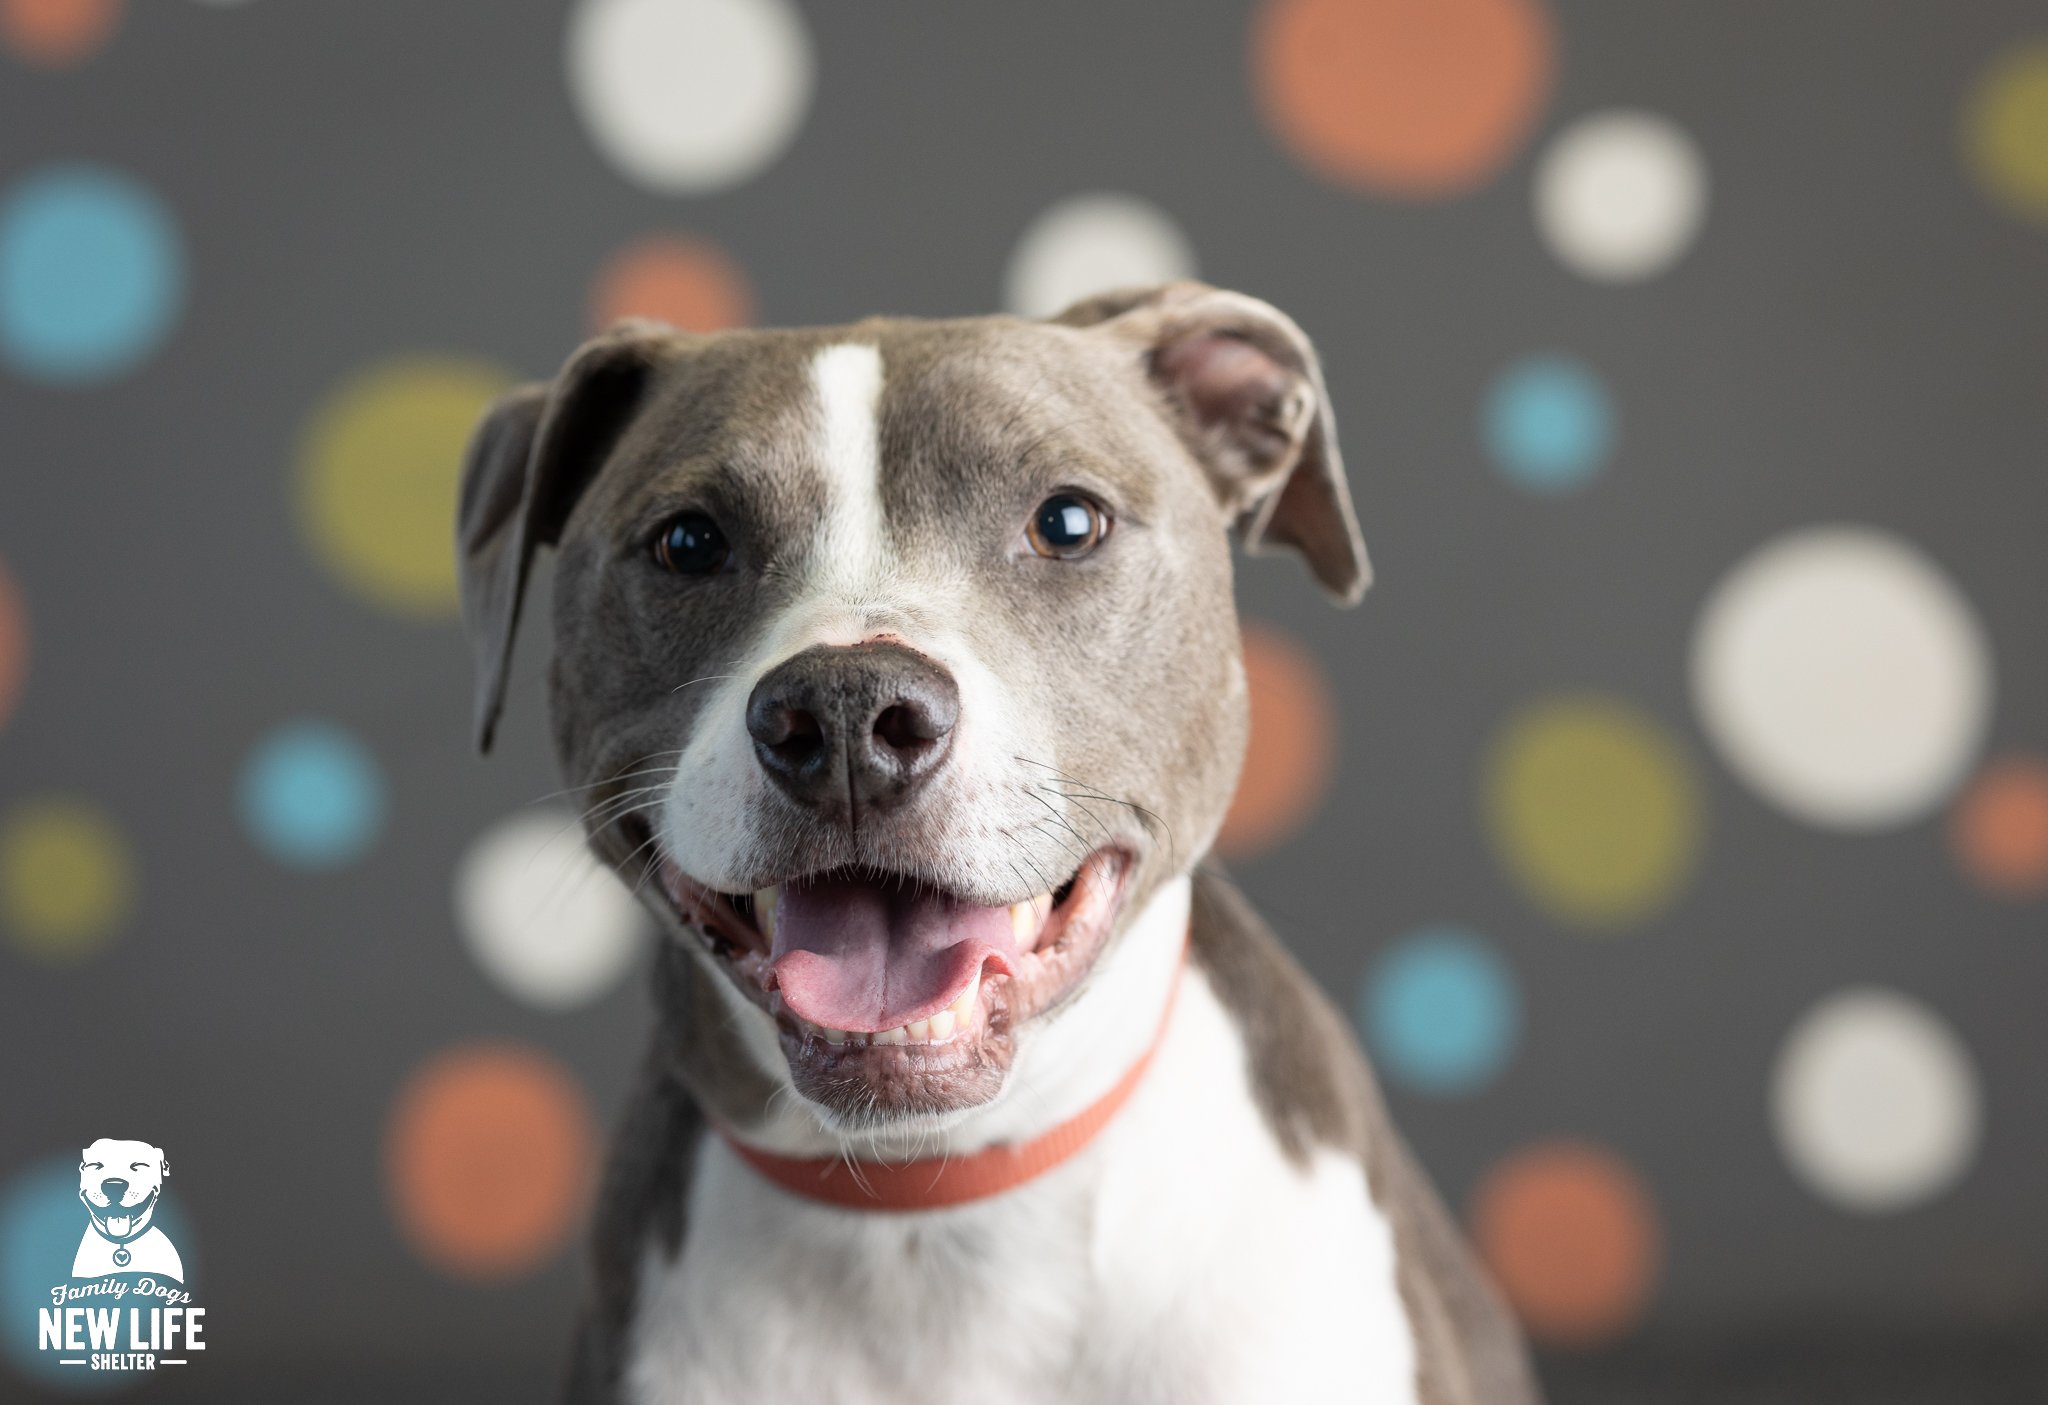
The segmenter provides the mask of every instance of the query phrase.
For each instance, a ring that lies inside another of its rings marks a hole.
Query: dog
[[[116,1273],[144,1273],[183,1281],[184,1271],[178,1251],[153,1218],[169,1168],[163,1152],[145,1141],[100,1138],[84,1148],[81,1155],[79,1197],[91,1217],[72,1266],[72,1277],[96,1277]]]
[[[647,899],[666,932],[655,967],[659,1027],[613,1147],[594,1215],[594,1285],[572,1352],[572,1402],[1174,1402],[1333,1401],[1519,1405],[1539,1399],[1522,1339],[1388,1118],[1349,1028],[1206,856],[1234,791],[1249,726],[1229,541],[1298,552],[1329,595],[1355,603],[1370,579],[1317,355],[1292,319],[1252,297],[1185,282],[1093,297],[1052,318],[876,319],[838,328],[693,334],[627,321],[578,350],[551,383],[517,388],[489,410],[465,457],[458,531],[465,619],[477,658],[476,740],[489,750],[527,581],[542,548],[553,549],[551,735],[595,851]]]

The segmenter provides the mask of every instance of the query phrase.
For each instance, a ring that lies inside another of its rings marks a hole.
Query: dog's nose
[[[959,715],[959,692],[951,675],[930,659],[894,642],[872,642],[849,646],[816,646],[788,659],[760,680],[748,700],[747,723],[759,763],[784,791],[798,802],[850,821],[860,810],[884,811],[905,801],[941,766]]]
[[[100,1184],[101,1195],[111,1203],[119,1203],[129,1187],[129,1181],[119,1178],[104,1178]]]

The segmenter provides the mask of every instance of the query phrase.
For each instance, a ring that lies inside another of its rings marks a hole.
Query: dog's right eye
[[[654,544],[654,556],[664,568],[675,574],[690,575],[709,574],[719,569],[729,557],[729,545],[723,532],[709,516],[701,512],[689,511],[678,515],[663,527]]]
[[[1076,493],[1066,492],[1049,497],[1037,509],[1027,527],[1027,540],[1038,556],[1056,559],[1073,559],[1085,555],[1101,542],[1108,529],[1108,517],[1095,502]]]

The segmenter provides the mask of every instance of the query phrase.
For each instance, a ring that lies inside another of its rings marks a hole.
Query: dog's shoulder
[[[1254,1094],[1270,1130],[1291,1159],[1301,1163],[1317,1148],[1342,1149],[1368,1162],[1378,1098],[1366,1066],[1337,1011],[1251,907],[1239,890],[1213,865],[1204,865],[1195,873],[1190,924],[1190,955],[1205,974],[1245,1041]]]
[[[590,1288],[574,1339],[565,1401],[570,1405],[609,1405],[615,1399],[647,1254],[680,1255],[687,1227],[687,1198],[707,1120],[692,1078],[693,1030],[700,1022],[690,1008],[702,993],[681,950],[665,944],[655,959],[656,1026],[653,1040],[637,1072],[615,1132],[594,1209],[591,1229]]]
[[[643,1265],[648,1252],[680,1253],[685,1231],[686,1194],[706,1120],[694,1097],[674,1074],[659,1037],[636,1079],[617,1129],[593,1213],[590,1290],[573,1345],[566,1401],[571,1405],[606,1405],[615,1400]]]
[[[1190,933],[1191,957],[1204,971],[1244,1042],[1254,1096],[1271,1134],[1290,1158],[1304,1165],[1317,1150],[1340,1150],[1363,1163],[1369,1193],[1394,1230],[1399,1287],[1418,1345],[1420,1405],[1532,1405],[1541,1399],[1524,1344],[1488,1279],[1474,1260],[1455,1222],[1391,1121],[1373,1076],[1342,1015],[1227,878],[1211,864],[1195,874]]]

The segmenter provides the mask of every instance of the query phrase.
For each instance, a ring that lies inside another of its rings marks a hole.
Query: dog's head
[[[145,1142],[99,1138],[83,1150],[79,1171],[79,1198],[84,1203],[99,1235],[116,1242],[131,1240],[149,1228],[168,1168],[163,1151]]]
[[[583,790],[592,843],[634,886],[657,896],[675,934],[775,1028],[791,1082],[826,1124],[952,1115],[996,1097],[1019,1047],[1079,990],[1138,904],[1206,852],[1234,790],[1248,724],[1227,534],[1299,550],[1330,594],[1355,601],[1368,579],[1316,357],[1295,323],[1256,299],[1185,283],[1092,299],[1051,320],[871,321],[843,328],[692,335],[628,322],[579,350],[552,383],[518,389],[494,407],[470,448],[460,517],[465,612],[480,661],[477,732],[486,747],[500,708],[522,592],[537,548],[554,546],[553,732],[567,780]]]

